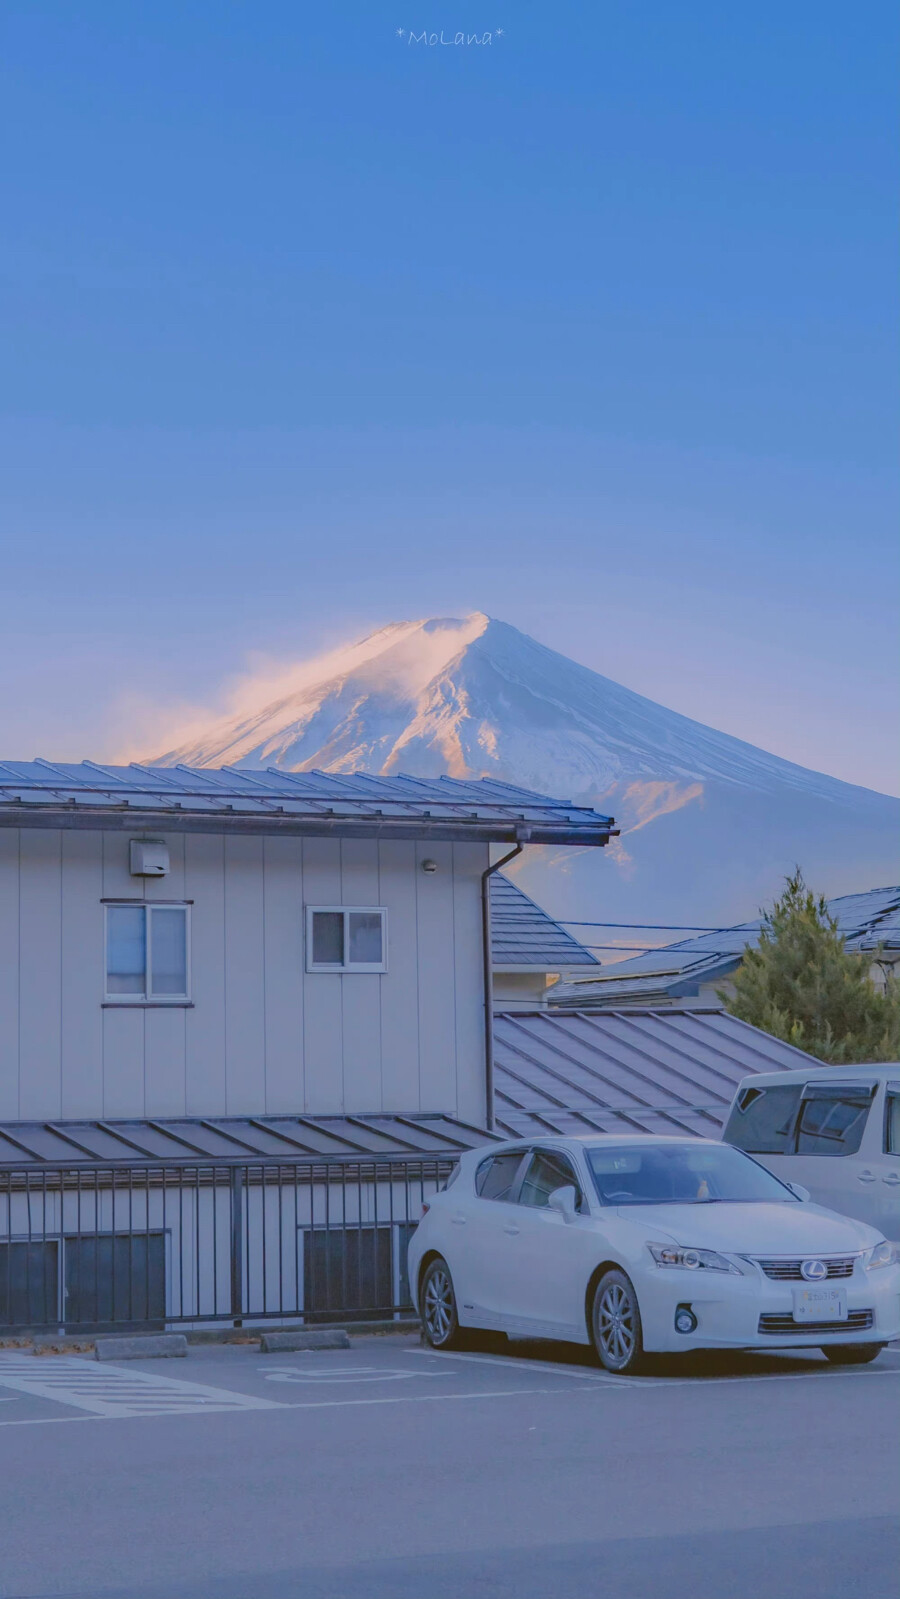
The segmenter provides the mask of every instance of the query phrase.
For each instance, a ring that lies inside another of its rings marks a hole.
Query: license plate
[[[842,1287],[820,1286],[793,1290],[793,1319],[800,1323],[811,1321],[839,1321],[846,1320],[848,1316],[846,1290]]]

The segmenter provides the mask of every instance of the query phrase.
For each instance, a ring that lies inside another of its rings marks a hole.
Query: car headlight
[[[870,1271],[896,1264],[900,1258],[897,1248],[884,1240],[870,1249],[863,1256],[863,1263],[865,1270]]]
[[[711,1250],[650,1243],[648,1247],[657,1265],[661,1267],[677,1267],[692,1270],[703,1269],[731,1273],[739,1276],[738,1268],[724,1256]]]

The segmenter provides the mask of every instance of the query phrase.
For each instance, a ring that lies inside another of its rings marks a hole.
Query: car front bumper
[[[812,1286],[801,1282],[772,1281],[757,1266],[745,1263],[741,1275],[659,1266],[635,1282],[640,1306],[644,1347],[651,1352],[683,1351],[693,1348],[734,1348],[819,1347],[824,1344],[885,1343],[900,1339],[900,1264],[868,1272],[857,1262],[852,1276],[833,1285],[846,1289],[847,1320],[805,1323],[793,1321],[794,1289]],[[678,1333],[674,1319],[679,1306],[689,1306],[698,1323],[691,1333]]]

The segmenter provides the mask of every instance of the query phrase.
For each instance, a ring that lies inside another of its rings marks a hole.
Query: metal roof
[[[489,1133],[444,1115],[413,1115],[370,1114],[357,1116],[290,1116],[183,1118],[38,1122],[0,1121],[0,1165],[23,1167],[133,1166],[147,1162],[203,1165],[263,1160],[315,1164],[326,1159],[415,1158],[436,1155],[457,1155],[490,1139]]]
[[[600,973],[554,988],[547,997],[551,1007],[563,1009],[619,1005],[633,1001],[646,1005],[696,994],[700,984],[723,979],[736,969],[748,944],[755,942],[762,926],[761,917],[742,924],[674,943],[607,967]],[[887,887],[829,900],[828,911],[835,919],[849,951],[900,950],[900,887]]]
[[[491,879],[491,935],[492,963],[496,969],[509,971],[536,970],[548,972],[564,970],[578,965],[597,967],[599,963],[593,955],[505,875],[496,872]]]
[[[592,810],[490,779],[472,780],[283,771],[274,767],[258,773],[232,768],[109,766],[86,761],[73,764],[0,761],[0,825],[14,826],[298,834],[599,845],[607,843],[614,820]]]
[[[689,1133],[717,1137],[738,1082],[749,1073],[822,1066],[822,1062],[719,1010],[667,1008],[663,1009],[586,1011],[561,1014],[542,1011],[497,1013],[493,1024],[496,1128],[508,1137],[599,1132]]]
[[[829,902],[829,911],[837,918],[839,929],[845,934],[848,949],[871,951],[881,945],[887,950],[900,950],[900,887],[890,887],[842,897]]]

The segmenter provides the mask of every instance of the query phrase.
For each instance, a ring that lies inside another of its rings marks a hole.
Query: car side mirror
[[[810,1192],[805,1186],[791,1181],[786,1185],[800,1202],[810,1202],[811,1198]]]
[[[565,1223],[570,1223],[575,1219],[577,1196],[575,1186],[569,1185],[558,1188],[551,1193],[548,1200],[548,1207],[561,1214]]]

